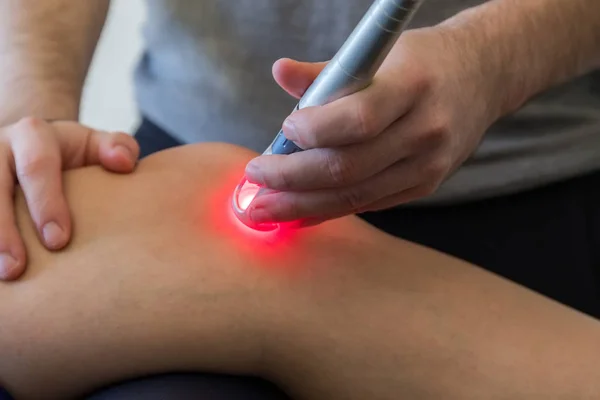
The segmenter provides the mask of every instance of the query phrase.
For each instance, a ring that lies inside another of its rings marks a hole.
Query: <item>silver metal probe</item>
[[[401,34],[405,29],[424,0],[376,0],[369,9],[351,34],[334,57],[321,72],[299,101],[294,111],[307,107],[324,105],[338,99],[357,92],[369,86],[374,76]],[[279,154],[290,154],[303,150],[294,143],[286,139],[282,129],[262,155]]]
[[[364,89],[369,86],[376,73],[424,0],[375,0],[354,30],[333,58],[321,72],[302,97],[293,111],[312,106],[320,106]],[[257,186],[250,183],[244,178],[236,188],[233,195],[232,204],[234,213],[246,225],[257,230],[274,230],[277,224],[262,224],[258,226],[249,219],[245,212],[249,205],[260,190]],[[285,137],[281,129],[273,141],[262,155],[282,154],[287,155],[304,150]]]

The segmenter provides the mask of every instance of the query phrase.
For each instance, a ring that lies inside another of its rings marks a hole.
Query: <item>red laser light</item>
[[[191,202],[193,208],[191,212],[196,216],[200,236],[204,237],[208,228],[212,237],[218,238],[217,242],[226,244],[226,248],[234,254],[246,259],[249,265],[281,272],[289,271],[288,265],[296,265],[306,255],[298,251],[299,243],[302,243],[304,231],[284,223],[278,223],[270,226],[271,230],[255,229],[253,225],[245,223],[245,215],[243,211],[251,209],[252,205],[248,206],[248,199],[240,201],[234,196],[241,192],[242,186],[233,191],[240,182],[240,174],[245,164],[240,164],[221,172],[219,176],[214,179],[214,185],[208,190],[202,190],[197,193],[197,201]],[[243,190],[252,200],[257,193],[252,193],[247,185]]]
[[[278,225],[269,223],[257,224],[252,221],[246,212],[252,202],[261,189],[261,187],[255,184],[251,183],[244,177],[235,190],[232,199],[232,207],[235,215],[243,224],[252,229],[259,231],[271,231],[277,229]]]

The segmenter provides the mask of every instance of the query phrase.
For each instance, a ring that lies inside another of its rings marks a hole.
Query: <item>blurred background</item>
[[[141,52],[142,43],[141,32],[143,22],[145,18],[145,0],[113,0],[106,25],[96,52],[84,90],[81,111],[81,121],[96,128],[112,131],[117,130],[133,133],[138,121],[138,116],[135,104],[132,83],[132,71]]]

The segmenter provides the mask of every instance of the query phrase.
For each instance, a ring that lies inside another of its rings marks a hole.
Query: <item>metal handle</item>
[[[311,85],[300,100],[294,111],[308,106],[320,106],[357,92],[367,87],[401,34],[405,29],[424,0],[376,0],[371,6],[359,23],[337,53]],[[275,139],[263,154],[290,154],[303,150],[285,137],[281,130]]]
[[[370,80],[374,76],[393,46],[412,18],[421,2],[417,0],[376,0],[362,19],[334,58],[340,65],[341,69],[354,78],[360,80]]]

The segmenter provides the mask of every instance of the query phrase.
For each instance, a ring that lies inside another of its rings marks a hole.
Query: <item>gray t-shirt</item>
[[[371,4],[373,0],[148,0],[148,18],[144,32],[146,48],[135,74],[138,105],[143,114],[185,143],[216,141],[235,143],[261,152],[267,147],[297,102],[276,85],[271,74],[272,63],[279,58],[286,57],[307,61],[326,61],[334,55]],[[435,194],[417,204],[439,204],[479,199],[511,193],[600,169],[600,70],[536,97],[516,113],[496,123],[486,134],[478,150]],[[427,0],[413,21],[411,27],[432,26],[464,9],[486,2],[481,0]]]

